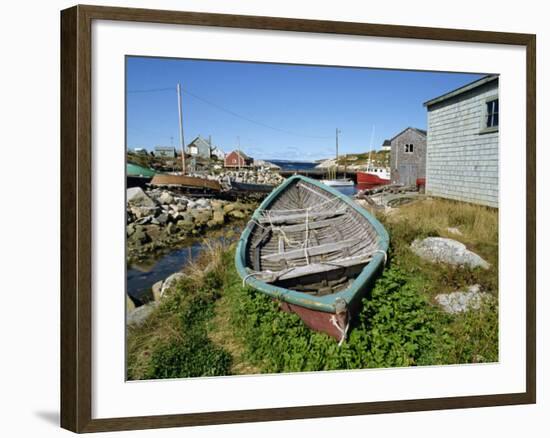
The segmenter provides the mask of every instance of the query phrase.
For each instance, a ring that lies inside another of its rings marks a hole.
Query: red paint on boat
[[[357,171],[356,176],[357,174],[357,183],[360,184],[378,184],[376,185],[388,184],[391,182],[390,179],[381,178],[381,177],[373,173]]]
[[[342,333],[332,321],[335,321],[342,329],[347,323],[348,316],[347,313],[343,315],[318,311],[282,301],[280,305],[281,310],[288,312],[296,313],[308,327],[316,331],[323,332],[339,341],[342,337]]]

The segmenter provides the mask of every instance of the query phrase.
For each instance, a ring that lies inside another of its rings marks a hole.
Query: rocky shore
[[[154,188],[142,189],[137,187],[127,189],[127,223],[126,227],[127,241],[127,262],[132,263],[146,258],[156,251],[176,245],[187,237],[202,235],[210,229],[215,229],[233,221],[241,221],[249,217],[256,207],[256,203],[232,202],[218,199],[202,198],[190,198],[166,189]]]
[[[277,173],[267,168],[257,168],[255,169],[244,169],[236,170],[222,169],[218,171],[211,170],[207,172],[201,172],[191,173],[188,175],[193,176],[200,177],[218,181],[222,183],[224,182],[233,181],[241,183],[263,184],[276,186],[283,182],[284,178]]]

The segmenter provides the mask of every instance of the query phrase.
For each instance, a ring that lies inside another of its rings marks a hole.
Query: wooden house
[[[391,177],[391,182],[395,184],[410,185],[416,185],[418,180],[424,180],[426,173],[426,131],[416,128],[408,127],[389,140],[391,147],[390,159]]]
[[[428,117],[427,157],[426,168],[426,194],[494,207],[498,207],[499,125],[499,75],[489,75],[426,102]]]
[[[232,168],[253,167],[253,158],[249,157],[243,152],[237,149],[229,153],[225,156],[224,163],[224,167],[228,168]]]

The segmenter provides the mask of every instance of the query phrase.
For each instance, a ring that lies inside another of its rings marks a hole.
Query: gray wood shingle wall
[[[498,96],[498,79],[443,101],[428,106],[428,124],[426,170],[426,192],[432,195],[494,207],[498,207],[498,155],[499,135],[498,131],[487,132],[486,125],[486,101]]]

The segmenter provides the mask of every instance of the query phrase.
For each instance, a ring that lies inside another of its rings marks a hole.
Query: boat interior
[[[331,294],[344,290],[351,284],[373,257],[376,252],[380,252],[376,230],[369,220],[339,197],[314,184],[298,179],[287,186],[272,203],[253,223],[247,246],[247,267],[251,275],[265,282],[281,287],[320,296]]]

